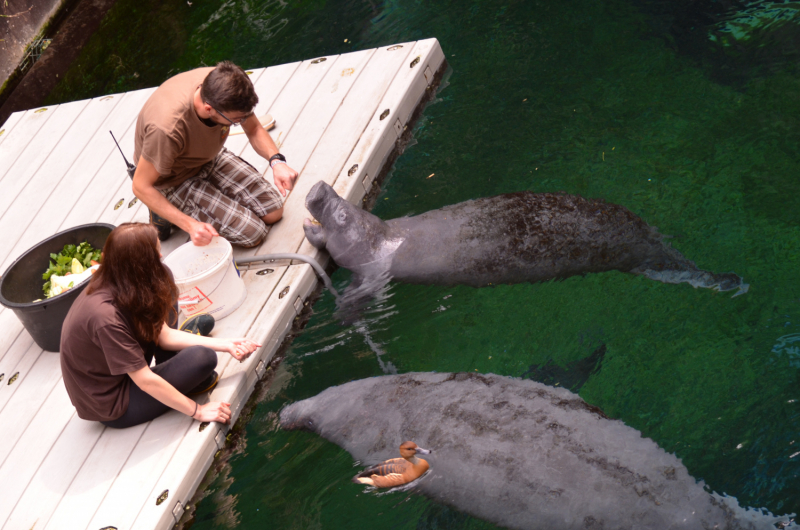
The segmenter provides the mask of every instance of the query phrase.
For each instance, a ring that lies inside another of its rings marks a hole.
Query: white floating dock
[[[218,449],[224,445],[228,427],[213,422],[201,431],[199,422],[173,411],[147,424],[119,431],[79,419],[61,380],[59,354],[40,350],[10,309],[0,311],[0,526],[3,530],[78,529],[168,529],[178,521]],[[430,39],[254,70],[250,73],[260,100],[256,114],[272,113],[278,124],[270,133],[300,177],[285,204],[283,219],[273,227],[260,249],[235,249],[236,257],[279,252],[300,252],[325,263],[326,259],[303,238],[304,198],[314,183],[322,179],[353,203],[360,201],[385,163],[445,59],[437,39]],[[155,88],[15,113],[0,128],[0,252],[0,270],[5,271],[24,251],[58,231],[86,223],[148,222],[147,208],[134,199],[122,159],[107,131],[113,131],[129,159],[133,152],[135,121],[143,104]],[[213,336],[246,336],[264,345],[244,363],[237,363],[226,353],[219,355],[220,382],[210,399],[231,402],[234,421],[318,280],[309,265],[274,266],[271,274],[242,273],[249,294],[240,309],[218,323]],[[265,172],[269,165],[249,147],[245,134],[230,136],[225,146]],[[189,239],[181,231],[163,245],[164,255]]]

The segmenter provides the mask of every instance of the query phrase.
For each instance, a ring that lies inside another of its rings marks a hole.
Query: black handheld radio
[[[115,137],[114,136],[112,131],[109,131],[123,158],[126,164],[127,168],[127,173],[132,180],[136,169],[136,167],[128,161],[124,154]]]

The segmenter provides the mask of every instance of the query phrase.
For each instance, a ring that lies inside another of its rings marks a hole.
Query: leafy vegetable
[[[43,290],[47,298],[60,293],[55,293],[51,294],[51,286],[50,277],[54,274],[60,276],[65,276],[69,274],[79,274],[94,264],[91,262],[100,262],[101,251],[93,247],[87,242],[83,242],[76,246],[69,244],[64,246],[63,250],[57,254],[54,253],[50,254],[50,263],[49,267],[45,272],[42,277],[46,281],[43,286]]]

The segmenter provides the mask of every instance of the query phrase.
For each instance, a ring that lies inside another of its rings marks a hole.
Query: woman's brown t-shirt
[[[110,291],[100,288],[88,296],[85,289],[74,302],[63,324],[60,351],[63,380],[71,400],[81,419],[99,421],[109,421],[121,417],[128,408],[129,386],[132,381],[126,374],[147,366],[143,346],[135,339],[129,323],[114,303]]]

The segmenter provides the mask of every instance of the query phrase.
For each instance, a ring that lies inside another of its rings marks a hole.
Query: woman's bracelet
[[[195,419],[195,416],[197,412],[198,408],[198,404],[199,403],[195,402],[195,409],[192,415],[191,414],[192,419]]]

